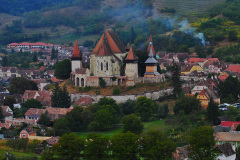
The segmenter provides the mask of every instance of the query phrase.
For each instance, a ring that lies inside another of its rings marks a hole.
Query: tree
[[[60,88],[57,82],[55,85],[55,88],[53,90],[53,95],[51,97],[52,106],[54,107],[65,108],[69,108],[71,104],[71,102],[69,94],[67,91],[66,86],[63,86],[63,89]]]
[[[114,159],[121,160],[126,159],[133,160],[137,160],[138,158],[139,149],[139,145],[137,142],[139,138],[140,137],[135,134],[130,132],[126,132],[128,133],[120,133],[113,136],[111,140],[111,148],[113,156]]]
[[[11,95],[16,94],[21,94],[23,95],[26,89],[27,90],[38,90],[37,84],[34,82],[23,77],[16,77],[12,79],[11,83],[10,90],[9,90]]]
[[[40,118],[38,122],[38,124],[40,124],[44,126],[49,126],[50,124],[50,120],[51,120],[46,113],[45,114],[41,114]]]
[[[218,119],[219,113],[218,104],[214,102],[212,97],[211,96],[210,101],[207,108],[206,115],[207,120],[213,124]]]
[[[131,114],[129,115],[124,116],[122,121],[123,123],[123,132],[125,133],[129,131],[133,133],[138,134],[142,133],[144,127],[141,120],[139,119],[140,118],[132,114]]]
[[[236,160],[240,160],[240,148],[239,145],[236,149]]]
[[[96,160],[104,160],[109,158],[109,139],[106,137],[101,136],[94,133],[89,133],[87,137],[84,150],[84,154],[87,159]]]
[[[3,113],[2,107],[0,107],[0,121],[4,118]]]
[[[115,121],[116,123],[114,115],[116,115],[116,110],[112,107],[114,106],[108,105],[103,105],[105,106],[101,106],[101,110],[100,108],[96,113],[94,117],[94,121],[89,124],[89,129],[92,131],[97,130],[102,131],[110,129],[113,127],[113,124],[116,124]]]
[[[106,82],[101,76],[99,79],[99,84],[101,88],[106,88]]]
[[[179,98],[176,103],[174,107],[174,113],[177,114],[182,110],[186,113],[184,114],[188,114],[200,111],[201,107],[202,109],[200,101],[195,97],[193,96],[183,96]]]
[[[173,91],[173,95],[176,97],[180,96],[180,95],[182,91],[182,86],[180,80],[180,70],[179,66],[175,63],[174,63],[171,69],[172,73],[172,81]]]
[[[135,108],[134,107],[135,113],[138,117],[139,116],[142,121],[148,121],[153,114],[155,110],[155,106],[153,102],[150,98],[142,97],[138,97],[137,100]]]
[[[56,77],[56,78],[65,80],[66,79],[70,78],[71,70],[71,64],[70,60],[66,59],[60,62],[56,65],[55,73],[54,73]]]
[[[193,160],[213,159],[215,158],[214,149],[215,143],[213,134],[214,130],[211,127],[207,126],[200,126],[200,127],[195,129],[191,131],[187,139],[189,146],[188,151],[189,149],[189,158]]]
[[[41,109],[43,106],[40,101],[39,101],[35,99],[30,99],[21,104],[22,110],[24,113],[27,112],[28,109],[32,108],[36,108]]]
[[[2,60],[2,66],[4,67],[8,66],[8,59],[6,55],[5,55]]]
[[[14,106],[13,106],[16,102],[16,98],[15,100],[14,96],[6,96],[3,102],[3,105],[8,106],[9,106],[12,111],[14,111]]]
[[[144,158],[145,159],[165,159],[169,159],[172,157],[172,153],[175,152],[176,148],[176,144],[171,140],[162,132],[159,130],[150,130],[142,135],[142,137],[140,140],[140,144],[142,147],[141,146],[140,156]]]
[[[238,39],[237,35],[238,35],[236,31],[235,30],[231,30],[230,32],[229,30],[228,36],[228,40],[231,41],[237,41]]]
[[[70,133],[69,125],[69,121],[65,118],[61,118],[56,120],[55,119],[53,127],[55,132],[55,134],[60,136],[65,133]]]
[[[78,132],[83,130],[87,128],[87,125],[91,122],[87,122],[87,124],[85,124],[85,122],[90,117],[90,121],[94,120],[93,119],[93,115],[90,111],[89,113],[88,111],[89,117],[85,116],[85,112],[88,112],[83,110],[83,107],[79,106],[75,106],[70,112],[68,112],[65,118],[69,121],[69,127],[72,132]]]
[[[57,144],[53,146],[53,150],[57,155],[60,159],[73,159],[82,157],[81,151],[82,153],[84,146],[84,142],[85,140],[81,138],[76,134],[75,133],[71,133],[69,134],[63,134],[61,138],[59,139]]]
[[[38,59],[37,54],[35,52],[33,55],[33,60],[31,61],[36,62],[38,61]]]
[[[156,114],[157,112],[157,117],[159,118],[163,118],[167,117],[167,116],[169,112],[168,104],[164,104],[163,106],[158,106],[157,110]]]
[[[121,109],[124,115],[128,115],[134,113],[134,108],[136,104],[136,100],[132,100],[128,99],[125,103],[120,103],[119,106]]]
[[[224,82],[220,82],[219,87],[219,94],[221,98],[221,99],[225,99],[229,98],[230,95],[232,95],[234,100],[238,100],[238,95],[240,95],[240,84],[238,79],[231,76],[229,76]]]
[[[232,121],[236,121],[237,117],[238,117],[240,112],[239,109],[232,106],[228,106],[227,109],[226,116],[227,114],[228,118],[229,116]]]

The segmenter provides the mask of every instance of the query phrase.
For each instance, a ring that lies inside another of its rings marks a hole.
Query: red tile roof
[[[151,34],[150,33],[149,42],[153,42]]]
[[[227,71],[236,72],[240,73],[240,65],[236,64],[237,65],[233,64],[230,64],[226,70]]]
[[[240,124],[240,122],[228,121],[221,121],[221,126],[228,127],[232,127],[233,124]]]
[[[103,42],[104,42],[105,40],[108,45],[110,49],[113,53],[113,54],[118,53],[125,53],[125,47],[119,38],[116,34],[112,29],[107,29],[102,36],[96,46],[94,50],[93,51],[94,54],[98,53]]]
[[[30,108],[25,114],[25,116],[34,115],[39,115],[40,117],[40,115],[45,113],[47,111],[44,109]]]
[[[92,104],[93,100],[89,97],[83,97],[79,99],[73,104],[75,105],[84,106],[88,106],[86,105]]]
[[[134,53],[132,49],[132,47],[131,47],[129,52],[125,60],[138,60],[138,58]]]
[[[8,106],[1,106],[3,113],[2,113],[4,117],[8,117],[13,115],[5,110],[8,110],[6,109],[10,107]]]
[[[42,65],[39,69],[39,71],[43,71],[47,69],[47,67],[43,66]]]
[[[80,68],[82,69],[77,69],[76,72],[76,74],[85,74],[87,69],[85,68]]]
[[[73,53],[71,57],[72,58],[80,58],[81,57],[80,54],[79,45],[78,47],[77,39],[75,42]]]
[[[66,116],[67,113],[71,111],[71,109],[69,108],[55,108],[49,107],[45,109],[47,110],[46,111],[48,115],[48,118],[49,116],[52,121],[53,121],[59,118],[61,118],[65,116]]]
[[[226,75],[219,75],[218,78],[219,79],[222,81],[225,81],[226,80],[228,76]]]
[[[55,76],[51,78],[51,81],[56,83],[57,82],[63,82],[64,80],[57,79]]]

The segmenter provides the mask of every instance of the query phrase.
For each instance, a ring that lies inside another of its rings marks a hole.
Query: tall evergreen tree
[[[56,51],[53,46],[51,53],[51,60],[55,59],[56,57]]]
[[[4,118],[3,115],[3,111],[1,106],[0,108],[0,121]]]
[[[64,84],[62,91],[62,97],[63,100],[62,103],[63,101],[62,105],[64,105],[60,108],[69,108],[71,104],[71,100],[68,91],[67,93],[67,89],[65,85]]]
[[[55,85],[55,88],[53,90],[53,95],[51,96],[52,106],[53,107],[58,107],[59,104],[58,103],[59,99],[58,101],[59,95],[59,86],[57,82]]]
[[[175,62],[172,67],[172,78],[173,94],[176,98],[177,97],[181,94],[182,90],[182,86],[180,80],[180,68]]]
[[[210,99],[210,102],[209,102],[207,110],[206,115],[207,120],[213,124],[217,119],[219,114],[218,109],[218,107],[217,103],[214,102],[212,96]]]
[[[54,107],[65,108],[69,108],[71,104],[71,102],[69,94],[67,91],[66,86],[65,87],[64,85],[62,90],[56,82],[55,89],[53,90],[53,94],[51,98],[53,108]]]
[[[37,54],[35,52],[33,55],[33,62],[37,62],[38,61]]]
[[[3,67],[8,66],[8,60],[7,56],[4,56],[2,60],[2,65]]]

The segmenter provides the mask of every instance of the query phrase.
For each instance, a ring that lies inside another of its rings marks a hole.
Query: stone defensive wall
[[[138,97],[143,96],[148,97],[146,98],[151,98],[153,100],[157,100],[161,97],[172,94],[173,90],[172,88],[167,88],[169,89],[165,89],[157,91],[151,92],[147,92],[140,94],[123,95],[117,95],[107,96],[99,95],[83,94],[71,94],[71,102],[74,102],[83,97],[88,97],[92,98],[93,102],[93,103],[97,103],[99,100],[99,99],[104,97],[113,98],[117,103],[121,103],[125,102],[129,99],[132,100],[136,100]]]

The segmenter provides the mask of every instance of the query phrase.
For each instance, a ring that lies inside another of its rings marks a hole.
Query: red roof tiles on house
[[[86,105],[92,104],[93,101],[92,98],[88,97],[83,97],[79,99],[73,104],[75,105],[84,106],[88,106]]]
[[[230,64],[226,70],[227,71],[235,72],[240,73],[240,65],[236,64],[237,65],[233,64]]]
[[[232,127],[233,124],[240,124],[240,122],[228,121],[221,121],[221,126],[228,127]]]
[[[219,75],[218,78],[219,79],[222,81],[224,81],[229,77],[226,75]]]

